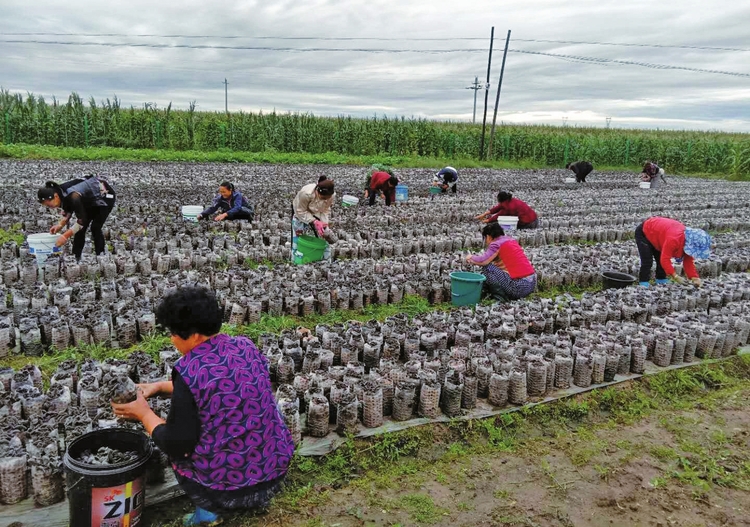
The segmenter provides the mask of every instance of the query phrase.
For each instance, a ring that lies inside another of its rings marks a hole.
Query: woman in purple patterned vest
[[[220,514],[236,509],[264,509],[280,489],[293,455],[294,444],[278,410],[271,386],[267,361],[250,339],[219,334],[223,314],[213,293],[201,287],[189,286],[165,296],[156,311],[157,322],[170,332],[172,343],[183,356],[174,365],[171,381],[140,385],[138,400],[131,403],[113,406],[115,415],[141,421],[157,446],[170,457],[177,481],[196,506],[196,511],[185,518],[184,526],[215,525],[221,522]],[[146,399],[159,393],[171,395],[171,409],[165,422],[150,409]]]

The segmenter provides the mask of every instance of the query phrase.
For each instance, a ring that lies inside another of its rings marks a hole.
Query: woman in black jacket
[[[593,166],[590,162],[586,161],[578,161],[574,163],[567,163],[566,168],[572,171],[575,175],[577,183],[586,183],[586,176],[593,171]]]
[[[80,260],[85,243],[85,233],[90,225],[96,254],[102,254],[105,249],[105,242],[102,228],[107,218],[114,207],[116,200],[114,188],[109,183],[94,176],[89,176],[84,179],[76,179],[60,184],[50,181],[46,182],[44,187],[38,189],[38,199],[40,203],[49,208],[61,208],[63,212],[62,220],[50,228],[50,234],[57,234],[67,227],[73,215],[77,216],[76,221],[72,227],[64,231],[58,238],[56,244],[59,247],[65,244],[74,235],[73,252],[76,258]]]

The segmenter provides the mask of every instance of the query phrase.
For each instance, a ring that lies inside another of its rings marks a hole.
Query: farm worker
[[[199,220],[209,217],[220,209],[221,213],[214,218],[215,221],[232,220],[240,220],[242,219],[252,221],[254,216],[254,208],[247,199],[240,192],[236,190],[233,184],[227,181],[223,181],[219,186],[218,193],[214,199],[213,204],[200,213],[196,218]]]
[[[364,196],[365,199],[369,199],[370,191],[370,185],[372,177],[375,172],[386,172],[392,176],[394,175],[393,170],[389,166],[381,164],[372,164],[369,174],[367,178],[365,187]]]
[[[442,193],[446,193],[449,187],[454,195],[457,191],[458,171],[454,168],[449,166],[441,169],[433,178],[433,186],[441,187]]]
[[[378,192],[381,191],[384,196],[386,206],[390,206],[393,201],[395,201],[395,189],[399,182],[397,177],[384,171],[377,171],[372,174],[368,191],[369,193],[368,205],[374,205]]]
[[[59,248],[74,236],[73,253],[79,261],[85,244],[85,234],[90,225],[96,255],[102,254],[105,250],[105,241],[102,227],[115,205],[116,197],[114,189],[110,183],[95,176],[88,176],[82,179],[76,179],[60,184],[48,180],[44,186],[38,190],[38,201],[47,208],[61,208],[63,212],[61,221],[50,228],[50,234],[57,234],[67,227],[74,213],[77,219],[72,227],[66,230],[57,238],[56,244]]]
[[[586,161],[578,161],[574,163],[567,163],[566,168],[572,171],[575,175],[577,183],[585,183],[586,176],[593,171],[593,166],[590,162]]]
[[[664,176],[664,170],[655,163],[647,161],[644,165],[641,177],[642,182],[651,182],[651,188],[658,188],[662,183],[666,184],[666,180]]]
[[[213,291],[192,285],[181,287],[165,296],[158,305],[155,312],[157,322],[170,333],[172,343],[182,356],[175,362],[171,380],[139,385],[137,400],[126,404],[112,404],[115,416],[140,422],[160,450],[169,456],[177,482],[196,507],[195,512],[184,517],[183,526],[214,525],[221,522],[220,514],[237,509],[264,509],[281,488],[294,452],[293,439],[277,407],[268,371],[268,361],[249,338],[243,336],[233,337],[219,332],[223,321],[223,316]],[[171,395],[171,406],[166,421],[152,411],[146,399],[159,394]]]
[[[486,276],[486,286],[491,296],[496,300],[501,301],[514,300],[526,297],[535,290],[537,282],[535,271],[518,242],[514,239],[505,235],[503,228],[497,223],[491,223],[482,228],[482,234],[485,239],[486,249],[482,255],[470,255],[466,258],[469,263],[483,267],[482,274]]]
[[[297,249],[298,237],[302,235],[312,235],[323,238],[330,243],[335,243],[336,239],[335,235],[329,228],[330,214],[335,195],[334,182],[325,176],[321,176],[317,183],[313,183],[303,186],[293,200],[292,235],[292,260]],[[324,260],[330,260],[331,256],[330,246],[326,246],[324,253]]]
[[[500,191],[497,196],[498,204],[474,218],[487,223],[495,222],[498,216],[515,216],[519,217],[517,229],[534,229],[538,227],[538,218],[536,213],[531,207],[521,200],[513,197],[510,192]]]
[[[656,284],[663,284],[668,282],[667,276],[678,283],[685,283],[684,279],[677,275],[672,264],[672,258],[682,259],[683,267],[686,275],[696,286],[701,287],[701,282],[694,263],[694,258],[708,258],[710,254],[711,238],[705,231],[688,227],[676,220],[655,216],[646,220],[635,229],[635,238],[641,261],[639,275],[639,284],[648,288],[653,261],[656,260]]]

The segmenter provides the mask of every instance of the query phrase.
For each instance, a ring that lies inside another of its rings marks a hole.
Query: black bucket
[[[629,274],[612,271],[606,271],[602,273],[603,289],[618,288],[624,288],[629,286],[636,282],[637,278]]]
[[[74,440],[68,447],[63,460],[66,475],[67,497],[69,504],[69,525],[77,527],[97,526],[121,527],[142,525],[142,515],[145,502],[145,475],[148,462],[152,452],[152,445],[148,437],[142,433],[127,429],[111,428],[90,432]],[[134,450],[139,455],[135,460],[117,464],[100,466],[84,463],[78,460],[84,450],[96,451],[101,447],[107,447],[125,452]]]

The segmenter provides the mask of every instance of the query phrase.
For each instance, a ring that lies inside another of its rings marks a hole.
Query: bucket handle
[[[68,491],[74,490],[76,486],[78,486],[82,481],[86,480],[84,476],[81,476],[76,482],[71,485],[67,487]]]
[[[467,296],[471,294],[474,294],[474,292],[470,292],[461,294],[457,293],[451,293],[452,297],[460,297]]]

